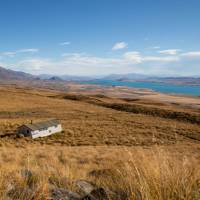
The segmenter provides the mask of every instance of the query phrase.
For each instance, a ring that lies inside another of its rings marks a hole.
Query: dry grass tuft
[[[143,199],[148,200],[185,199],[191,200],[200,198],[200,189],[199,185],[200,175],[200,167],[199,162],[195,158],[181,157],[163,149],[158,147],[150,150],[141,149],[125,148],[118,149],[114,147],[109,149],[107,147],[61,148],[55,148],[47,147],[38,147],[31,149],[2,149],[0,156],[1,162],[0,173],[0,194],[3,200],[7,198],[25,200],[33,199],[40,200],[50,198],[50,190],[53,188],[64,188],[75,192],[79,191],[75,183],[77,180],[82,179],[90,181],[109,190],[109,195],[110,199]],[[3,152],[7,151],[8,158],[5,162]],[[101,156],[101,163],[96,162],[100,154]],[[83,158],[87,159],[87,162],[79,162]]]

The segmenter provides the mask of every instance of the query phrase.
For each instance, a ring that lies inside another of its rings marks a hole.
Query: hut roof
[[[49,127],[55,126],[61,123],[57,120],[55,119],[53,119],[51,120],[40,122],[29,124],[24,124],[24,126],[25,126],[32,130],[38,130],[42,129],[46,128],[45,129]]]

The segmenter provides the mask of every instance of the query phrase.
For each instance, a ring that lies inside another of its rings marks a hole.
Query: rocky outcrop
[[[79,180],[75,182],[76,186],[81,190],[82,195],[79,194],[62,188],[54,188],[51,192],[51,194],[52,200],[108,200],[108,193],[104,188],[100,187],[98,187],[94,184],[90,182],[83,180]]]
[[[49,196],[51,200],[108,200],[109,198],[109,191],[102,187],[99,187],[95,184],[85,180],[78,180],[74,182],[74,184],[77,189],[76,191],[72,191],[65,188],[62,188],[58,187],[52,183],[53,182],[49,180]],[[20,193],[28,199],[35,199],[36,191],[34,190],[37,177],[32,171],[25,169],[26,170],[21,170],[21,177],[22,177],[26,180],[26,184],[22,186],[23,185],[19,185],[16,183],[10,183],[7,187],[7,198],[10,200],[15,200],[16,198],[16,194]]]

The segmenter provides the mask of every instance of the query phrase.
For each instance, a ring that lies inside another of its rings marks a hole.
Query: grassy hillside
[[[108,195],[110,199],[200,199],[199,190],[200,170],[200,128],[199,124],[200,114],[198,108],[188,107],[184,105],[141,98],[124,98],[123,95],[116,97],[106,95],[102,93],[78,92],[60,92],[52,90],[42,89],[21,88],[14,86],[0,87],[0,196],[4,199],[49,199],[52,195],[51,188],[63,188],[80,193],[75,182],[80,179],[84,179],[109,190]],[[29,138],[16,138],[17,127],[24,123],[28,123],[32,120],[37,121],[45,120],[55,117],[61,121],[64,131],[45,138],[33,140]],[[27,171],[32,175],[23,175]]]

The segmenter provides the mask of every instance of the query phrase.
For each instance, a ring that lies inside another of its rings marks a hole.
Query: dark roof
[[[52,120],[50,120],[36,123],[28,124],[24,124],[24,126],[25,126],[32,130],[39,130],[41,129],[50,127],[60,124],[60,122],[58,120],[54,119]]]

